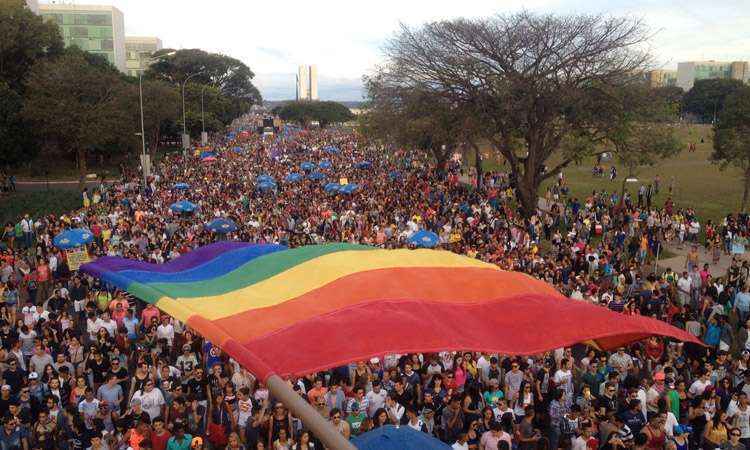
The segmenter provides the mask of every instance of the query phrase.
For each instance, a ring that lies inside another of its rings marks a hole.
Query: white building
[[[38,0],[26,0],[26,3],[28,7],[34,14],[38,14],[39,12],[39,4]]]
[[[153,53],[163,48],[161,39],[154,37],[144,37],[126,36],[125,40],[127,73],[132,76],[137,76],[140,71],[145,71],[152,62],[151,59]]]
[[[112,6],[98,5],[58,4],[40,4],[38,13],[46,20],[54,22],[59,26],[66,47],[74,45],[85,51],[103,56],[123,73],[127,73],[123,12]]]
[[[296,84],[296,100],[318,100],[318,82],[317,67],[314,65],[299,65],[298,70]]]

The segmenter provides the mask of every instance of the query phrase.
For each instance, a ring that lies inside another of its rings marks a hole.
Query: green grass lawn
[[[29,213],[33,218],[48,214],[59,214],[67,213],[73,210],[78,209],[82,206],[81,194],[74,190],[52,190],[48,191],[18,192],[0,195],[0,223],[4,224],[8,222],[17,222],[25,213]]]
[[[640,168],[637,173],[638,183],[628,183],[626,188],[634,195],[640,185],[650,183],[657,174],[661,179],[661,190],[655,201],[658,206],[668,197],[667,189],[672,179],[674,187],[672,198],[677,207],[693,207],[703,220],[710,219],[717,220],[728,213],[737,211],[740,206],[742,191],[742,182],[740,170],[732,168],[722,172],[717,165],[708,161],[712,148],[712,131],[710,126],[702,125],[676,125],[678,136],[684,144],[684,149],[681,153],[654,166]],[[594,191],[606,190],[610,192],[621,190],[622,177],[627,175],[625,168],[617,166],[617,179],[610,181],[608,175],[612,161],[603,162],[605,169],[605,176],[601,178],[592,176],[593,159],[577,165],[571,165],[563,171],[573,196],[584,198]],[[497,169],[502,170],[502,165],[495,160],[488,160],[484,166],[487,170]],[[696,143],[696,152],[688,152],[687,148],[690,142]],[[540,196],[544,193],[549,182],[540,189]],[[556,161],[552,160],[547,166],[554,166]],[[473,164],[473,156],[469,162]]]

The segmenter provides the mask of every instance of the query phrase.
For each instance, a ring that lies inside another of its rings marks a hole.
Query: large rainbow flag
[[[156,265],[114,257],[102,257],[80,269],[155,305],[198,331],[262,379],[274,373],[283,376],[309,373],[385,354],[469,349],[494,353],[529,355],[585,341],[607,350],[656,334],[686,341],[698,342],[693,336],[666,323],[645,317],[620,315],[604,308],[562,297],[552,286],[521,273],[502,271],[494,265],[446,251],[430,250],[385,250],[362,245],[330,244],[288,249],[281,245],[222,242],[199,248],[166,264]]]

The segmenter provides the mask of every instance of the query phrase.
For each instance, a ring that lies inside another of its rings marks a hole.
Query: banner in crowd
[[[84,246],[76,248],[66,250],[68,264],[70,271],[78,271],[81,265],[85,264],[90,262],[91,260]]]

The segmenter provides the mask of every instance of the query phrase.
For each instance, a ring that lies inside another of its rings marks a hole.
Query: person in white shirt
[[[460,433],[457,440],[451,447],[452,450],[469,450],[468,442],[466,433]]]
[[[156,333],[158,339],[167,339],[167,345],[171,348],[172,347],[175,335],[175,330],[173,326],[170,322],[170,317],[166,315],[162,317],[162,322],[157,328]]]
[[[148,413],[152,421],[156,418],[162,416],[162,410],[166,403],[162,393],[159,389],[155,389],[153,380],[148,380],[144,386],[144,390],[139,390],[134,393],[130,403],[135,403],[140,402],[142,409]]]
[[[704,369],[700,377],[693,382],[688,390],[688,394],[691,398],[695,398],[701,396],[704,392],[706,388],[712,384],[710,378],[710,372]]]
[[[379,380],[373,381],[372,390],[367,393],[366,397],[368,406],[367,415],[372,418],[377,410],[384,407],[386,400],[387,396],[387,392],[383,389]]]
[[[399,424],[405,412],[405,408],[397,402],[392,397],[388,396],[386,402],[386,411],[390,420],[395,424]]]
[[[110,337],[113,338],[116,336],[117,328],[117,323],[113,320],[111,318],[108,312],[104,312],[102,315],[102,318],[96,321],[96,332],[102,328],[106,329]]]

